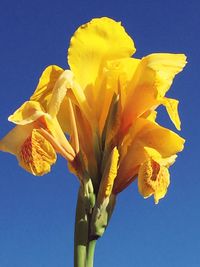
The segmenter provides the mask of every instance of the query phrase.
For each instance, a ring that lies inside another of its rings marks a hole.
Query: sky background
[[[141,1],[125,0],[77,1],[59,0],[55,1],[1,0],[0,15],[0,98],[1,102],[0,113],[0,139],[14,126],[6,120],[12,112],[30,97],[44,68],[52,63],[67,69],[66,55],[70,38],[77,27],[95,17],[107,16],[122,22],[130,36],[134,39],[137,50],[136,57],[140,58],[152,52],[161,52],[184,53],[188,56],[188,64],[182,73],[177,76],[168,96],[180,99],[180,113],[182,121],[182,129],[181,134],[186,140],[185,151],[180,154],[176,163],[171,169],[171,184],[166,197],[155,206],[152,198],[145,200],[139,195],[136,183],[132,184],[129,188],[119,195],[117,206],[105,235],[98,241],[95,258],[95,267],[130,267],[134,266],[141,267],[200,267],[200,204],[199,149],[200,125],[199,121],[200,91],[199,79],[200,69],[200,2],[196,0]],[[28,173],[18,166],[16,158],[6,153],[0,153],[0,267],[68,267],[73,266],[73,231],[78,180],[68,172],[65,161],[59,158],[51,173],[42,177],[35,177]],[[160,122],[165,126],[175,130],[168,117],[162,109],[163,113],[159,118]]]

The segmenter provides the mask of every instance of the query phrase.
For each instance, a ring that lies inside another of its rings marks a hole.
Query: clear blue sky
[[[200,2],[196,0],[190,1],[186,0],[166,1],[159,0],[149,1],[81,0],[77,1],[59,0],[55,1],[49,0],[16,0],[1,0],[0,17],[0,96],[1,103],[0,114],[0,139],[13,127],[6,118],[32,94],[42,70],[48,65],[55,64],[67,69],[66,53],[71,35],[77,27],[95,17],[107,16],[122,21],[128,32],[134,39],[137,50],[136,56],[141,57],[153,52],[164,52],[185,53],[188,57],[188,64],[184,71],[176,79],[168,95],[180,99],[180,113],[182,120],[182,134],[187,140],[184,152],[179,157],[176,163],[171,169],[171,184],[167,195],[156,207],[152,199],[144,200],[138,193],[136,183],[132,185],[119,196],[117,206],[108,229],[97,245],[95,260],[95,267],[147,267],[200,267],[200,204],[199,149],[200,125],[199,121],[200,93],[199,77],[200,73],[200,37],[199,33],[200,17]],[[73,266],[73,233],[74,217],[78,184],[76,178],[69,174],[64,160],[60,158],[50,174],[42,177],[34,177],[19,167],[15,158],[7,153],[0,153],[0,267],[68,267]],[[162,124],[174,130],[173,126],[166,115],[161,115],[160,120]]]

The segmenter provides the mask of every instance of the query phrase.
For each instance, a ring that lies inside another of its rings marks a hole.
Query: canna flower
[[[170,182],[169,168],[175,161],[179,152],[183,150],[184,144],[184,139],[174,132],[156,123],[157,108],[162,104],[176,128],[180,131],[181,123],[178,112],[178,100],[169,98],[166,95],[176,75],[182,71],[186,63],[186,56],[182,54],[158,53],[151,54],[140,59],[132,57],[136,50],[134,42],[121,25],[122,24],[106,17],[94,19],[78,28],[71,39],[68,51],[68,61],[69,69],[65,70],[55,65],[47,67],[42,74],[38,85],[30,100],[26,102],[7,119],[17,125],[0,142],[0,150],[14,154],[23,168],[35,175],[42,175],[48,173],[55,162],[57,153],[61,154],[67,161],[69,170],[79,178],[80,184],[77,206],[75,229],[75,267],[86,266],[93,266],[94,247],[97,239],[102,236],[107,226],[115,206],[117,195],[137,179],[139,193],[145,198],[153,196],[156,204],[166,195]]]
[[[97,196],[97,202],[99,206],[112,194],[116,195],[123,190],[138,177],[138,185],[139,191],[145,198],[153,195],[156,203],[166,194],[170,181],[168,168],[174,163],[177,153],[183,149],[184,140],[175,133],[161,126],[156,123],[156,109],[160,104],[165,106],[170,118],[178,130],[180,130],[180,119],[178,113],[178,101],[165,96],[171,85],[176,74],[182,70],[186,63],[186,57],[182,54],[155,53],[140,59],[132,57],[136,50],[133,41],[120,24],[111,19],[105,18],[95,19],[77,29],[71,40],[68,52],[68,62],[71,70],[64,70],[57,66],[50,66],[43,72],[38,85],[30,100],[24,103],[14,114],[10,116],[8,120],[18,125],[0,141],[0,149],[16,155],[20,165],[28,171],[36,175],[42,175],[50,171],[51,166],[56,160],[56,153],[60,153],[69,163],[70,170],[78,176],[87,184],[89,178]],[[65,133],[70,136],[70,142],[66,137]],[[79,163],[77,167],[77,157]]]
[[[60,88],[65,88],[65,92],[68,86],[67,81],[67,72],[56,66],[50,66],[46,68],[41,77],[38,85],[34,93],[31,97],[29,101],[27,101],[10,116],[9,116],[8,120],[18,125],[8,133],[0,142],[0,149],[6,152],[13,154],[17,157],[19,164],[25,169],[35,175],[42,175],[49,172],[52,164],[54,164],[56,160],[56,153],[60,153],[64,158],[72,163],[78,151],[78,144],[73,148],[65,136],[58,120],[66,119],[66,115],[63,116],[60,110],[62,110],[61,104],[64,96],[60,92]],[[73,109],[70,100],[65,105],[71,113],[68,117],[68,122],[71,114],[72,122],[72,127],[76,136],[76,130],[73,126]]]
[[[177,134],[161,126],[156,123],[156,108],[160,105],[164,106],[176,128],[180,130],[180,120],[178,112],[178,101],[165,96],[171,85],[176,74],[182,70],[186,63],[186,58],[183,54],[155,53],[140,59],[131,57],[136,50],[133,41],[120,24],[109,18],[99,18],[81,26],[75,33],[71,40],[68,52],[68,62],[74,77],[75,83],[79,85],[80,90],[76,96],[77,102],[77,109],[82,115],[77,117],[78,132],[81,137],[80,146],[84,154],[88,173],[99,191],[98,203],[102,203],[108,195],[117,194],[123,190],[138,177],[139,192],[146,198],[154,194],[155,204],[165,195],[170,182],[169,167],[174,163],[178,153],[183,149],[184,139]],[[95,159],[95,164],[89,165],[87,164]],[[116,170],[109,171],[114,165]],[[84,117],[85,127],[82,127]],[[87,139],[87,147],[84,146]],[[110,161],[110,169],[108,166]],[[107,176],[107,184],[105,178]]]
[[[166,94],[170,87],[176,74],[182,70],[186,63],[186,57],[182,54],[156,53],[139,59],[132,57],[136,50],[133,40],[119,23],[111,19],[105,18],[94,19],[88,23],[78,28],[71,40],[68,55],[69,70],[64,70],[57,66],[50,66],[43,72],[38,85],[30,100],[24,103],[14,114],[10,116],[9,120],[17,125],[9,134],[0,141],[0,149],[16,155],[20,165],[28,171],[36,175],[41,175],[50,171],[50,166],[56,162],[56,153],[60,153],[69,163],[69,169],[80,178],[86,191],[96,194],[97,204],[99,208],[105,201],[109,202],[110,196],[116,195],[123,190],[138,177],[138,184],[139,192],[146,198],[154,194],[155,204],[166,194],[170,181],[169,167],[174,163],[178,153],[183,149],[184,139],[170,130],[160,126],[156,121],[156,110],[159,105],[165,106],[167,113],[177,129],[180,130],[181,123],[178,113],[178,101],[167,97]],[[70,137],[70,141],[66,138],[66,134]]]

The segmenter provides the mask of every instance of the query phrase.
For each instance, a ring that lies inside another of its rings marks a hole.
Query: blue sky
[[[95,17],[107,16],[122,22],[129,34],[133,37],[137,49],[136,56],[141,57],[153,52],[161,52],[184,53],[188,56],[188,64],[184,71],[177,77],[168,96],[180,99],[180,113],[182,121],[182,130],[181,135],[186,138],[186,144],[184,152],[180,155],[176,163],[171,169],[171,184],[167,195],[156,207],[151,199],[145,200],[139,195],[136,183],[132,185],[118,197],[117,206],[108,229],[102,239],[98,241],[95,259],[95,267],[121,266],[154,267],[200,267],[200,233],[199,229],[200,221],[199,203],[200,205],[199,148],[200,128],[199,124],[200,88],[199,80],[200,44],[199,28],[200,22],[200,4],[198,0],[188,1],[184,0],[168,1],[155,0],[151,1],[142,0],[138,1],[128,0],[77,1],[57,0],[31,1],[27,0],[9,1],[2,0],[0,11],[0,78],[1,82],[0,97],[1,101],[0,118],[0,139],[13,127],[6,118],[32,94],[42,70],[48,65],[55,64],[67,69],[66,54],[71,36],[77,27]],[[78,183],[75,177],[69,174],[65,161],[60,157],[50,174],[42,177],[34,177],[19,167],[15,158],[7,153],[0,153],[0,267],[60,267],[73,266],[73,227]],[[163,114],[158,118],[162,124],[175,130],[163,110]]]

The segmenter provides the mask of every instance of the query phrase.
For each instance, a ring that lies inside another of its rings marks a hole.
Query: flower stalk
[[[89,210],[88,209],[87,204],[84,198],[83,192],[83,188],[81,186],[80,188],[77,201],[76,214],[75,224],[74,241],[74,267],[93,267],[94,257],[95,247],[97,239],[97,237],[93,236],[91,236],[91,215]]]
[[[74,267],[86,267],[86,257],[87,253],[88,237],[88,218],[83,199],[82,191],[80,187],[78,197],[76,211],[75,225],[74,240]]]

